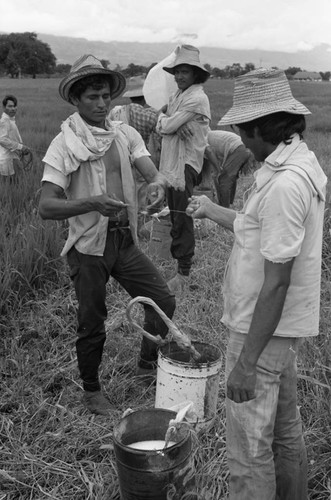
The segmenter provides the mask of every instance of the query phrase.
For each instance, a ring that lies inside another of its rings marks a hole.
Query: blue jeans
[[[78,365],[83,384],[84,390],[95,391],[100,390],[98,371],[102,358],[103,348],[106,336],[104,323],[107,317],[106,300],[106,285],[111,275],[115,278],[132,297],[143,296],[150,298],[171,318],[175,309],[175,298],[170,292],[166,283],[152,262],[134,245],[129,228],[123,228],[108,231],[104,256],[93,256],[80,253],[73,247],[68,254],[68,262],[70,269],[70,275],[74,285],[79,306],[78,311],[78,322],[76,346]],[[166,336],[168,329],[164,322],[151,306],[145,306],[145,314],[144,329],[154,335],[159,334],[162,338]],[[153,368],[157,359],[157,344],[143,337],[141,345],[140,358],[138,364],[143,368]]]
[[[259,358],[257,370],[256,398],[248,402],[237,404],[227,398],[226,402],[228,467],[230,472],[229,493],[229,500],[307,500],[307,462],[305,446],[303,441],[301,420],[297,404],[297,381],[296,360],[300,339],[294,338],[273,337],[269,342]],[[246,335],[230,332],[227,354],[226,371],[226,380],[235,365],[243,346]]]

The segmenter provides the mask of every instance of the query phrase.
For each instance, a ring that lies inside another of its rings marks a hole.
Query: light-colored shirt
[[[3,113],[0,120],[0,175],[12,175],[15,173],[13,163],[13,159],[18,157],[17,152],[23,148],[22,140],[14,118],[10,118],[6,113]]]
[[[286,296],[282,315],[274,335],[285,337],[305,337],[318,335],[320,294],[321,256],[326,182],[326,177],[313,153],[309,151],[306,144],[296,134],[290,145],[280,144],[255,174],[255,181],[248,194],[242,212],[238,213],[234,222],[234,231],[235,241],[225,274],[224,287],[224,311],[222,321],[229,329],[242,333],[247,333],[250,327],[257,299],[264,281],[264,259],[276,263],[284,263],[294,258],[289,287]]]
[[[221,166],[228,156],[234,152],[239,146],[244,146],[242,141],[240,137],[236,133],[220,130],[210,130],[208,134],[208,143],[212,148],[217,158],[220,162]]]
[[[184,91],[179,90],[170,97],[168,108],[166,113],[160,113],[156,129],[162,136],[162,143],[160,163],[160,171],[164,173],[170,184],[176,188],[182,189],[185,184],[184,177],[184,165],[190,165],[199,173],[201,172],[203,163],[204,153],[207,143],[207,139],[210,122],[210,109],[208,97],[204,92],[202,85],[195,84]],[[180,127],[189,122],[193,132],[193,135],[184,140],[180,139],[176,133]]]
[[[69,174],[65,163],[66,149],[63,131],[52,142],[43,159],[45,165],[42,180],[58,185],[64,190],[68,199],[76,199],[99,195],[107,192],[107,181],[106,177],[107,167],[103,161],[94,161],[84,162],[74,171]],[[112,123],[115,135],[114,139],[120,158],[122,180],[125,200],[129,205],[127,209],[129,218],[130,228],[134,239],[136,240],[136,203],[135,184],[132,171],[134,160],[149,154],[139,133],[133,128],[125,124],[117,123]],[[106,242],[108,219],[96,211],[88,213],[69,218],[69,232],[67,241],[60,255],[64,256],[73,245],[80,253],[99,256],[103,255]],[[91,131],[96,128],[86,124],[87,128]]]

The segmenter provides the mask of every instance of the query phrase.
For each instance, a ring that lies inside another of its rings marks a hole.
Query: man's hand
[[[193,196],[188,200],[189,204],[186,209],[186,214],[190,216],[194,219],[200,219],[208,217],[208,207],[212,202],[207,196],[203,195],[201,196]]]
[[[128,206],[127,204],[117,199],[116,195],[109,196],[108,194],[105,194],[94,197],[93,202],[95,206],[95,210],[105,216],[115,219],[119,219],[121,215],[122,210]]]
[[[192,126],[188,123],[186,123],[177,129],[176,133],[179,137],[181,140],[185,140],[193,136],[194,132]]]
[[[22,155],[26,155],[31,153],[30,149],[28,147],[24,146],[23,146],[21,150]]]
[[[240,358],[230,374],[227,381],[227,397],[233,401],[237,403],[242,403],[251,400],[255,398],[256,374],[256,367],[245,367]]]
[[[147,199],[151,202],[146,208],[147,212],[152,213],[159,211],[164,201],[165,195],[165,191],[164,187],[160,184],[156,182],[153,182],[148,185],[147,192]]]

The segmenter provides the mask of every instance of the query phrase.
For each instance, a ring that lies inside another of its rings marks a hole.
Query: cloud
[[[33,31],[65,36],[83,37],[92,40],[114,41],[173,42],[189,41],[199,46],[276,50],[293,52],[299,50],[307,50],[324,42],[331,44],[331,31],[329,26],[330,8],[329,0],[277,0],[230,0],[150,0],[65,0],[65,10],[52,0],[10,0],[1,14],[0,31]]]

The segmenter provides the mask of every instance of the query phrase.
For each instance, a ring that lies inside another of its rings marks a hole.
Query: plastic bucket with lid
[[[169,410],[151,408],[153,409],[139,410],[135,411],[122,418],[114,430],[114,448],[121,496],[121,500],[181,500],[183,496],[189,500],[196,500],[194,468],[192,449],[191,432],[188,425],[183,425],[176,434],[169,446],[160,448],[160,441],[164,441],[170,420],[176,418],[176,413]],[[142,444],[156,442],[158,449],[138,449]]]

